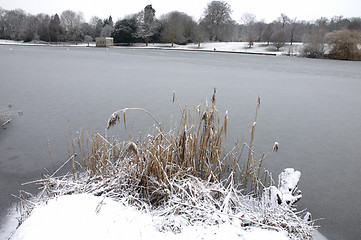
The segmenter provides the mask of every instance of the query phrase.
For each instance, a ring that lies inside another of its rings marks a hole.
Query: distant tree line
[[[85,21],[82,13],[77,13],[70,10],[63,11],[60,15],[56,14],[52,15],[43,14],[31,15],[20,9],[10,10],[0,9],[0,38],[4,39],[24,41],[67,42],[78,42],[82,41],[89,42],[100,36],[113,37],[116,44],[124,44],[129,45],[140,42],[147,43],[167,43],[178,44],[197,43],[217,41],[221,42],[242,41],[248,42],[250,48],[254,42],[264,42],[268,45],[272,45],[278,50],[286,43],[303,42],[305,45],[303,54],[308,57],[330,57],[346,59],[356,59],[360,58],[359,50],[361,26],[361,17],[347,18],[338,16],[328,19],[323,17],[314,21],[306,21],[293,19],[284,14],[268,24],[262,20],[257,20],[256,16],[250,13],[244,13],[238,24],[231,16],[232,10],[230,5],[223,1],[212,1],[207,5],[201,18],[197,21],[185,13],[175,11],[162,15],[159,19],[155,17],[155,9],[149,4],[141,11],[123,18],[114,23],[112,17],[101,19],[93,16],[89,22]],[[341,49],[345,52],[340,54]]]

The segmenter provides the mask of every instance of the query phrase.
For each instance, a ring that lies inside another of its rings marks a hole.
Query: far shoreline
[[[132,45],[126,46],[115,45],[106,48],[129,49],[141,49],[164,50],[178,51],[213,52],[219,53],[238,54],[256,55],[269,56],[300,56],[299,50],[303,43],[298,43],[291,45],[286,45],[279,51],[273,51],[269,49],[273,47],[270,45],[265,45],[265,43],[255,43],[253,47],[249,48],[247,42],[206,42],[202,43],[200,48],[197,47],[198,44],[177,45],[171,46],[171,43],[149,43],[147,47],[145,43],[137,43]],[[31,42],[27,43],[19,41],[8,40],[0,39],[0,45],[5,46],[40,46],[63,47],[86,47],[95,48],[95,42],[86,43],[82,42],[78,43],[64,42],[59,43],[37,42]],[[296,48],[296,50],[291,53],[290,48]]]

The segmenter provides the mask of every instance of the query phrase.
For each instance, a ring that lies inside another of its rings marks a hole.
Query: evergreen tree
[[[155,15],[155,11],[152,6],[153,5],[147,5],[144,9],[144,10],[134,16],[137,24],[137,31],[136,36],[145,40],[147,47],[150,36],[151,38],[155,33],[157,29],[158,22],[156,20]]]
[[[133,43],[136,39],[135,37],[137,29],[136,22],[134,18],[129,18],[131,19],[124,19],[116,22],[115,27],[114,25],[114,30],[112,33],[112,37],[114,38],[114,42],[117,43],[124,43],[129,45]]]
[[[55,15],[51,17],[49,25],[49,34],[50,42],[58,42],[61,40],[62,30],[62,29],[59,16],[57,15],[59,14],[55,14]]]
[[[109,16],[109,18],[108,19],[104,19],[103,23],[103,27],[105,27],[107,25],[111,26],[112,28],[114,24],[112,18],[112,16]]]

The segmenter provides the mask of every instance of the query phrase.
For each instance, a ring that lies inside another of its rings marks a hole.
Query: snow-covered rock
[[[286,204],[292,205],[298,201],[302,198],[301,190],[297,190],[298,183],[300,179],[301,175],[301,172],[297,171],[296,171],[292,168],[286,168],[279,176],[278,188],[282,196],[282,201],[288,203]]]
[[[298,183],[300,179],[301,175],[301,171],[296,171],[292,168],[286,168],[278,177],[278,187],[272,186],[269,187],[264,190],[264,198],[266,202],[271,203],[271,205],[275,206],[279,205],[284,204],[291,206],[302,198],[301,191],[297,189]]]

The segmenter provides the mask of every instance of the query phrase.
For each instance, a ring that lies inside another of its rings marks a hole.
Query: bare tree
[[[204,11],[204,16],[201,20],[201,24],[202,24],[204,28],[208,33],[210,41],[222,41],[224,33],[228,30],[226,26],[232,26],[233,22],[234,22],[231,17],[231,11],[232,13],[231,7],[229,4],[222,1],[213,1],[209,3]]]
[[[315,24],[318,29],[322,29],[326,30],[327,29],[329,24],[329,20],[325,17],[322,17],[318,19],[315,22]]]
[[[22,25],[20,38],[27,42],[34,40],[39,40],[39,36],[38,33],[40,26],[41,22],[40,22],[39,18],[33,15],[28,15],[24,20]]]
[[[194,37],[197,23],[189,16],[187,14],[176,11],[173,11],[164,16],[161,21],[163,28],[161,35],[161,40],[167,42],[171,42],[173,47],[173,43],[181,44],[185,44],[192,41]]]
[[[254,24],[254,37],[255,41],[261,42],[264,29],[268,26],[267,25],[264,21],[259,21]]]
[[[295,23],[295,27],[294,31],[293,40],[295,42],[303,42],[303,39],[305,35],[309,32],[308,25],[309,23],[303,20],[304,21],[300,21],[300,20]]]
[[[278,52],[280,48],[284,46],[285,43],[287,38],[286,34],[284,30],[279,30],[272,34],[271,39],[272,45],[276,48]]]
[[[361,31],[361,17],[355,17],[350,19],[350,23],[348,27],[349,30]]]
[[[249,41],[249,47],[252,47],[255,36],[255,32],[254,25],[256,20],[256,16],[254,14],[248,13],[244,13],[241,18],[242,21],[245,27],[246,35],[246,39],[248,43]]]
[[[201,44],[204,40],[209,38],[209,36],[207,30],[203,24],[198,24],[196,27],[195,32],[194,39],[195,37],[195,42],[198,43],[198,48],[202,47],[201,46]]]
[[[345,18],[342,16],[333,16],[329,24],[329,30],[330,32],[338,30],[342,30],[347,29],[347,27],[350,23],[349,19]]]
[[[77,13],[73,11],[69,10],[65,10],[67,11],[63,11],[60,17],[60,20],[61,24],[65,31],[65,34],[66,40],[71,41],[78,41],[83,39],[83,35],[81,27],[83,22],[84,22],[84,18],[82,13]]]
[[[286,29],[288,35],[288,39],[291,45],[292,45],[295,40],[296,31],[298,27],[298,25],[297,18],[290,20],[288,25]]]
[[[273,23],[269,23],[264,29],[262,33],[262,37],[263,41],[267,42],[267,45],[269,45],[271,40],[271,38],[274,32],[274,25]]]
[[[23,27],[24,21],[26,18],[26,14],[23,10],[19,9],[14,10],[6,11],[2,18],[4,22],[3,26],[3,30],[4,38],[8,39],[17,40],[21,40],[21,34]]]
[[[95,16],[93,16],[90,21],[90,24],[94,30],[94,36],[92,37],[96,37],[100,36],[102,28],[103,28],[103,22],[99,17]]]
[[[171,43],[173,47],[173,44],[178,42],[183,41],[182,30],[182,28],[181,23],[179,18],[181,13],[176,11],[172,11],[174,12],[169,13],[166,15],[160,20],[163,27],[163,30],[161,34],[161,40],[165,42],[171,42]]]
[[[311,33],[306,35],[304,38],[304,45],[302,51],[302,55],[306,57],[313,58],[324,58],[325,54],[325,36],[326,30],[325,28],[321,28],[319,29],[314,29]]]
[[[6,11],[2,8],[0,6],[0,38],[3,38],[1,39],[5,38],[5,33],[4,35],[5,29],[5,22],[4,17],[5,19]]]
[[[284,33],[286,37],[286,41],[291,43],[290,44],[292,45],[296,38],[300,41],[301,41],[304,33],[304,30],[302,33],[302,28],[298,27],[300,26],[300,24],[297,20],[297,18],[292,19],[283,13],[282,13],[275,23],[277,24],[275,25],[278,30],[276,31],[284,31]]]
[[[85,35],[84,37],[84,41],[87,42],[87,46],[89,47],[89,44],[92,40],[93,42],[93,37],[92,37],[89,35]]]
[[[290,18],[286,15],[283,13],[281,13],[281,15],[278,19],[279,23],[280,21],[282,25],[282,29],[284,29],[286,25],[286,24],[290,22]]]

